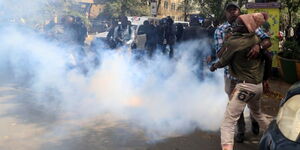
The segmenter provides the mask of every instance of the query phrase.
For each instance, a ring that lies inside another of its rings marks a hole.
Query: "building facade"
[[[162,18],[169,16],[173,18],[174,20],[178,20],[180,21],[184,20],[183,12],[180,10],[178,10],[178,7],[183,0],[156,0],[156,2],[158,5],[157,17]],[[158,4],[159,3],[161,4]]]

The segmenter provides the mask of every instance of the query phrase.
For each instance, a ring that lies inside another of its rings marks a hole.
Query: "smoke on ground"
[[[197,76],[197,66],[194,59],[194,51],[199,48],[203,51],[209,50],[209,46],[206,40],[200,41],[193,41],[181,44],[175,50],[175,58],[171,60],[158,52],[151,60],[145,57],[137,59],[134,54],[124,49],[116,50],[103,50],[99,48],[97,50],[101,55],[96,56],[100,63],[99,65],[94,65],[94,53],[89,53],[87,58],[82,60],[80,67],[72,67],[73,46],[61,46],[62,43],[50,41],[40,34],[26,27],[21,27],[17,25],[2,25],[0,28],[0,67],[1,71],[0,76],[3,81],[16,83],[19,87],[24,87],[36,97],[29,101],[36,107],[43,107],[44,111],[50,114],[55,114],[58,119],[65,120],[71,119],[79,122],[92,120],[99,116],[109,114],[115,118],[133,125],[132,127],[141,128],[149,141],[162,139],[166,137],[182,135],[189,133],[197,129],[209,131],[217,131],[221,123],[227,100],[224,90],[222,70],[213,73],[209,73],[208,68],[204,68],[206,77],[202,82]],[[58,130],[61,132],[63,124],[59,124],[59,127],[48,131],[49,134]],[[64,127],[70,127],[66,123]]]

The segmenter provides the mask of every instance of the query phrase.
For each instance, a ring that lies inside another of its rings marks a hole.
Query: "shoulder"
[[[226,22],[222,24],[217,27],[218,30],[224,30],[229,27],[232,26],[227,22]]]
[[[215,31],[215,34],[219,34],[225,32],[226,29],[231,26],[228,22],[226,22],[222,24],[217,27]]]

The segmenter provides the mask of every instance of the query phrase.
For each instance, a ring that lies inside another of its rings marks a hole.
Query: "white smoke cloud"
[[[86,65],[90,71],[87,75],[78,70],[67,68],[71,61],[69,58],[72,47],[59,47],[60,43],[52,42],[48,40],[39,34],[35,33],[30,29],[4,25],[0,27],[0,63],[1,73],[0,77],[7,82],[12,82],[17,84],[21,87],[25,87],[34,94],[36,98],[31,99],[31,104],[38,104],[34,107],[42,107],[48,113],[57,115],[60,120],[68,119],[78,123],[93,121],[98,116],[109,114],[114,117],[110,120],[121,120],[133,125],[133,127],[141,128],[149,141],[162,139],[166,137],[182,135],[193,131],[197,128],[202,130],[213,131],[217,131],[222,120],[227,101],[227,97],[224,92],[222,71],[218,71],[213,74],[208,72],[207,67],[204,72],[209,76],[200,82],[195,73],[196,67],[192,57],[195,49],[200,48],[204,51],[209,49],[207,41],[202,41],[199,45],[198,41],[190,42],[179,45],[175,50],[177,55],[174,60],[170,60],[166,57],[158,54],[152,59],[148,59],[137,61],[133,59],[133,55],[127,52],[117,51],[104,51],[98,50],[101,54],[100,58],[101,62],[100,66],[94,68]],[[48,135],[66,130],[69,124],[60,123],[51,130],[47,131]],[[5,1],[0,1],[1,5]],[[61,136],[67,136],[67,133]],[[25,3],[29,1],[21,1]]]

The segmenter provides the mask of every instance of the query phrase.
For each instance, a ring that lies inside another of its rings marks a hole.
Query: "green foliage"
[[[105,7],[103,12],[99,14],[98,18],[102,19],[106,19],[117,18],[123,15],[130,16],[149,16],[150,14],[150,7],[147,5],[149,4],[144,1],[136,0],[113,0],[105,3]]]
[[[56,16],[60,17],[66,15],[70,15],[78,17],[80,17],[84,22],[87,26],[90,26],[90,23],[85,13],[79,10],[79,4],[74,2],[73,0],[45,0],[45,4],[43,9],[44,11],[44,18],[50,20],[48,19],[52,19]]]
[[[296,21],[297,23],[297,19],[300,19],[297,16],[299,12],[298,13],[300,5],[300,0],[282,0],[280,1],[282,6],[282,11],[281,15],[285,16],[287,17],[287,21],[288,25],[292,26]]]
[[[212,16],[213,14],[217,21],[218,19],[219,21],[224,20],[224,6],[227,1],[228,0],[198,0],[200,14],[202,14],[206,16],[207,17],[214,17]]]
[[[177,9],[183,12],[184,14],[184,20],[187,21],[187,16],[192,12],[197,9],[196,8],[197,5],[194,4],[198,3],[194,0],[184,0],[178,5]]]
[[[284,49],[282,53],[282,57],[291,59],[295,59],[300,60],[300,47],[299,43],[295,40],[287,40],[286,42],[285,40],[284,46],[283,44]]]

